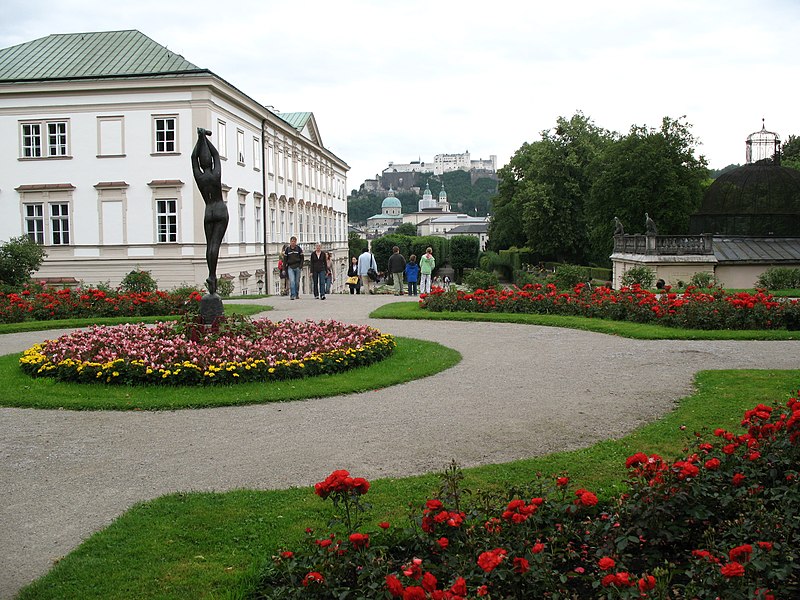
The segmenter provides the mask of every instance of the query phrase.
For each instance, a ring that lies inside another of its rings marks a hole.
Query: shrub
[[[767,406],[760,404],[745,413],[740,434],[717,429],[712,437],[696,433],[684,458],[668,461],[655,454],[634,453],[624,463],[630,474],[627,494],[603,503],[590,489],[571,489],[567,473],[535,478],[529,485],[502,491],[470,493],[460,487],[461,474],[456,464],[443,473],[439,493],[412,512],[411,524],[405,527],[385,521],[372,525],[347,519],[344,532],[308,532],[307,546],[295,551],[287,549],[275,556],[263,576],[255,598],[408,598],[453,600],[486,596],[496,600],[527,598],[724,598],[728,600],[796,598],[800,592],[800,571],[797,567],[800,536],[800,488],[797,483],[800,454],[800,403],[793,397],[785,405]],[[348,515],[369,489],[369,482],[335,470],[326,480],[315,485],[315,491],[323,500],[331,494]]]
[[[622,276],[621,281],[622,285],[630,287],[637,284],[643,288],[651,288],[655,281],[655,273],[648,267],[641,265],[629,268]]]
[[[557,287],[561,289],[571,289],[579,283],[589,281],[591,277],[589,268],[574,265],[565,264],[558,266],[554,276]]]
[[[690,285],[700,288],[710,288],[714,287],[717,283],[713,273],[707,272],[697,272],[692,275],[690,281]]]
[[[464,284],[468,286],[471,290],[494,288],[498,287],[499,283],[497,275],[493,272],[489,273],[481,270],[473,270],[466,274],[464,278]]]
[[[123,292],[154,292],[158,289],[156,280],[152,276],[150,272],[138,269],[134,269],[125,276],[122,281],[120,287]]]
[[[233,279],[220,277],[217,282],[217,292],[219,296],[224,297],[229,297],[233,293],[234,287]]]
[[[756,282],[758,288],[771,290],[792,289],[800,288],[800,269],[796,268],[778,267],[771,267],[761,274]]]
[[[0,284],[9,289],[18,288],[29,281],[32,273],[38,270],[47,254],[43,246],[38,245],[26,236],[12,238],[0,245]]]

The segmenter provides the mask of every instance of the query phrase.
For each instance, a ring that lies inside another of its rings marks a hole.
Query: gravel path
[[[9,598],[97,530],[102,529],[134,503],[178,491],[248,488],[271,489],[314,484],[339,467],[371,479],[439,471],[454,457],[465,467],[502,462],[591,445],[599,440],[619,437],[671,410],[675,401],[691,392],[693,375],[700,369],[745,368],[799,368],[800,342],[639,341],[573,330],[508,324],[368,320],[369,311],[397,297],[332,295],[323,303],[307,296],[291,303],[285,296],[261,301],[275,306],[269,318],[331,319],[370,324],[388,333],[437,341],[461,352],[464,361],[440,375],[381,390],[353,395],[269,405],[166,412],[85,412],[0,408],[0,597]],[[60,334],[53,331],[0,335],[0,354],[19,352],[34,343]]]

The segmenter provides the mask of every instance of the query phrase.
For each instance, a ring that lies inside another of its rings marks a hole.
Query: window
[[[271,144],[268,148],[268,162],[267,169],[269,173],[273,174],[275,170],[274,165],[275,158],[274,153],[274,148]]]
[[[300,241],[304,241],[304,216],[302,211],[298,213],[298,229],[299,227],[298,240]]]
[[[240,130],[237,130],[236,141],[237,139],[237,160],[238,164],[243,165],[245,164],[245,151],[244,147],[245,141],[244,131]]]
[[[255,242],[262,242],[263,218],[263,202],[261,198],[257,197],[255,199],[254,211],[255,221]]]
[[[44,245],[44,229],[43,204],[29,204],[25,206],[25,219],[26,233],[30,241]]]
[[[270,232],[271,230],[271,239],[274,243],[276,240],[276,209],[272,208],[270,210],[270,214],[271,222],[270,220],[271,227]]]
[[[160,117],[154,117],[155,145],[155,153],[173,153],[177,152],[177,117]]]
[[[253,168],[257,171],[261,169],[261,148],[259,138],[255,137],[253,139]]]
[[[68,156],[68,144],[67,121],[42,121],[40,122],[26,122],[21,124],[21,134],[22,146],[20,154],[22,158],[47,158]]]
[[[70,240],[69,213],[69,204],[50,204],[50,212],[51,240],[53,245],[68,245]]]
[[[218,119],[217,128],[217,138],[216,143],[217,149],[221,158],[227,157],[227,133],[226,122]]]
[[[239,243],[246,243],[246,204],[240,196],[240,201],[238,205],[239,232]]]
[[[157,241],[160,243],[177,242],[177,200],[173,199],[166,199],[164,200],[157,200]]]

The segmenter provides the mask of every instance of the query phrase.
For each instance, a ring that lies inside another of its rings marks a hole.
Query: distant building
[[[464,154],[436,154],[433,162],[418,160],[407,163],[401,163],[389,162],[388,166],[374,179],[366,179],[360,187],[364,191],[387,190],[391,188],[395,190],[414,190],[418,192],[424,182],[425,174],[433,174],[439,176],[445,173],[460,170],[470,173],[472,182],[481,177],[496,178],[497,164],[497,155],[490,155],[489,159],[471,160],[470,154],[467,150]]]
[[[444,173],[459,170],[468,172],[473,171],[480,171],[490,173],[496,173],[497,156],[492,154],[488,160],[481,159],[472,161],[468,150],[461,154],[438,154],[434,156],[434,175],[440,175]]]
[[[372,216],[367,219],[367,232],[369,237],[378,237],[390,232],[398,226],[403,223],[402,206],[400,200],[396,198],[394,190],[390,189],[387,196],[382,202],[381,213]]]

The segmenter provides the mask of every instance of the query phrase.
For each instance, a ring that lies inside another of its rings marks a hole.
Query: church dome
[[[400,200],[395,197],[395,192],[390,188],[388,195],[382,202],[382,209],[393,208],[401,208],[402,206]]]

